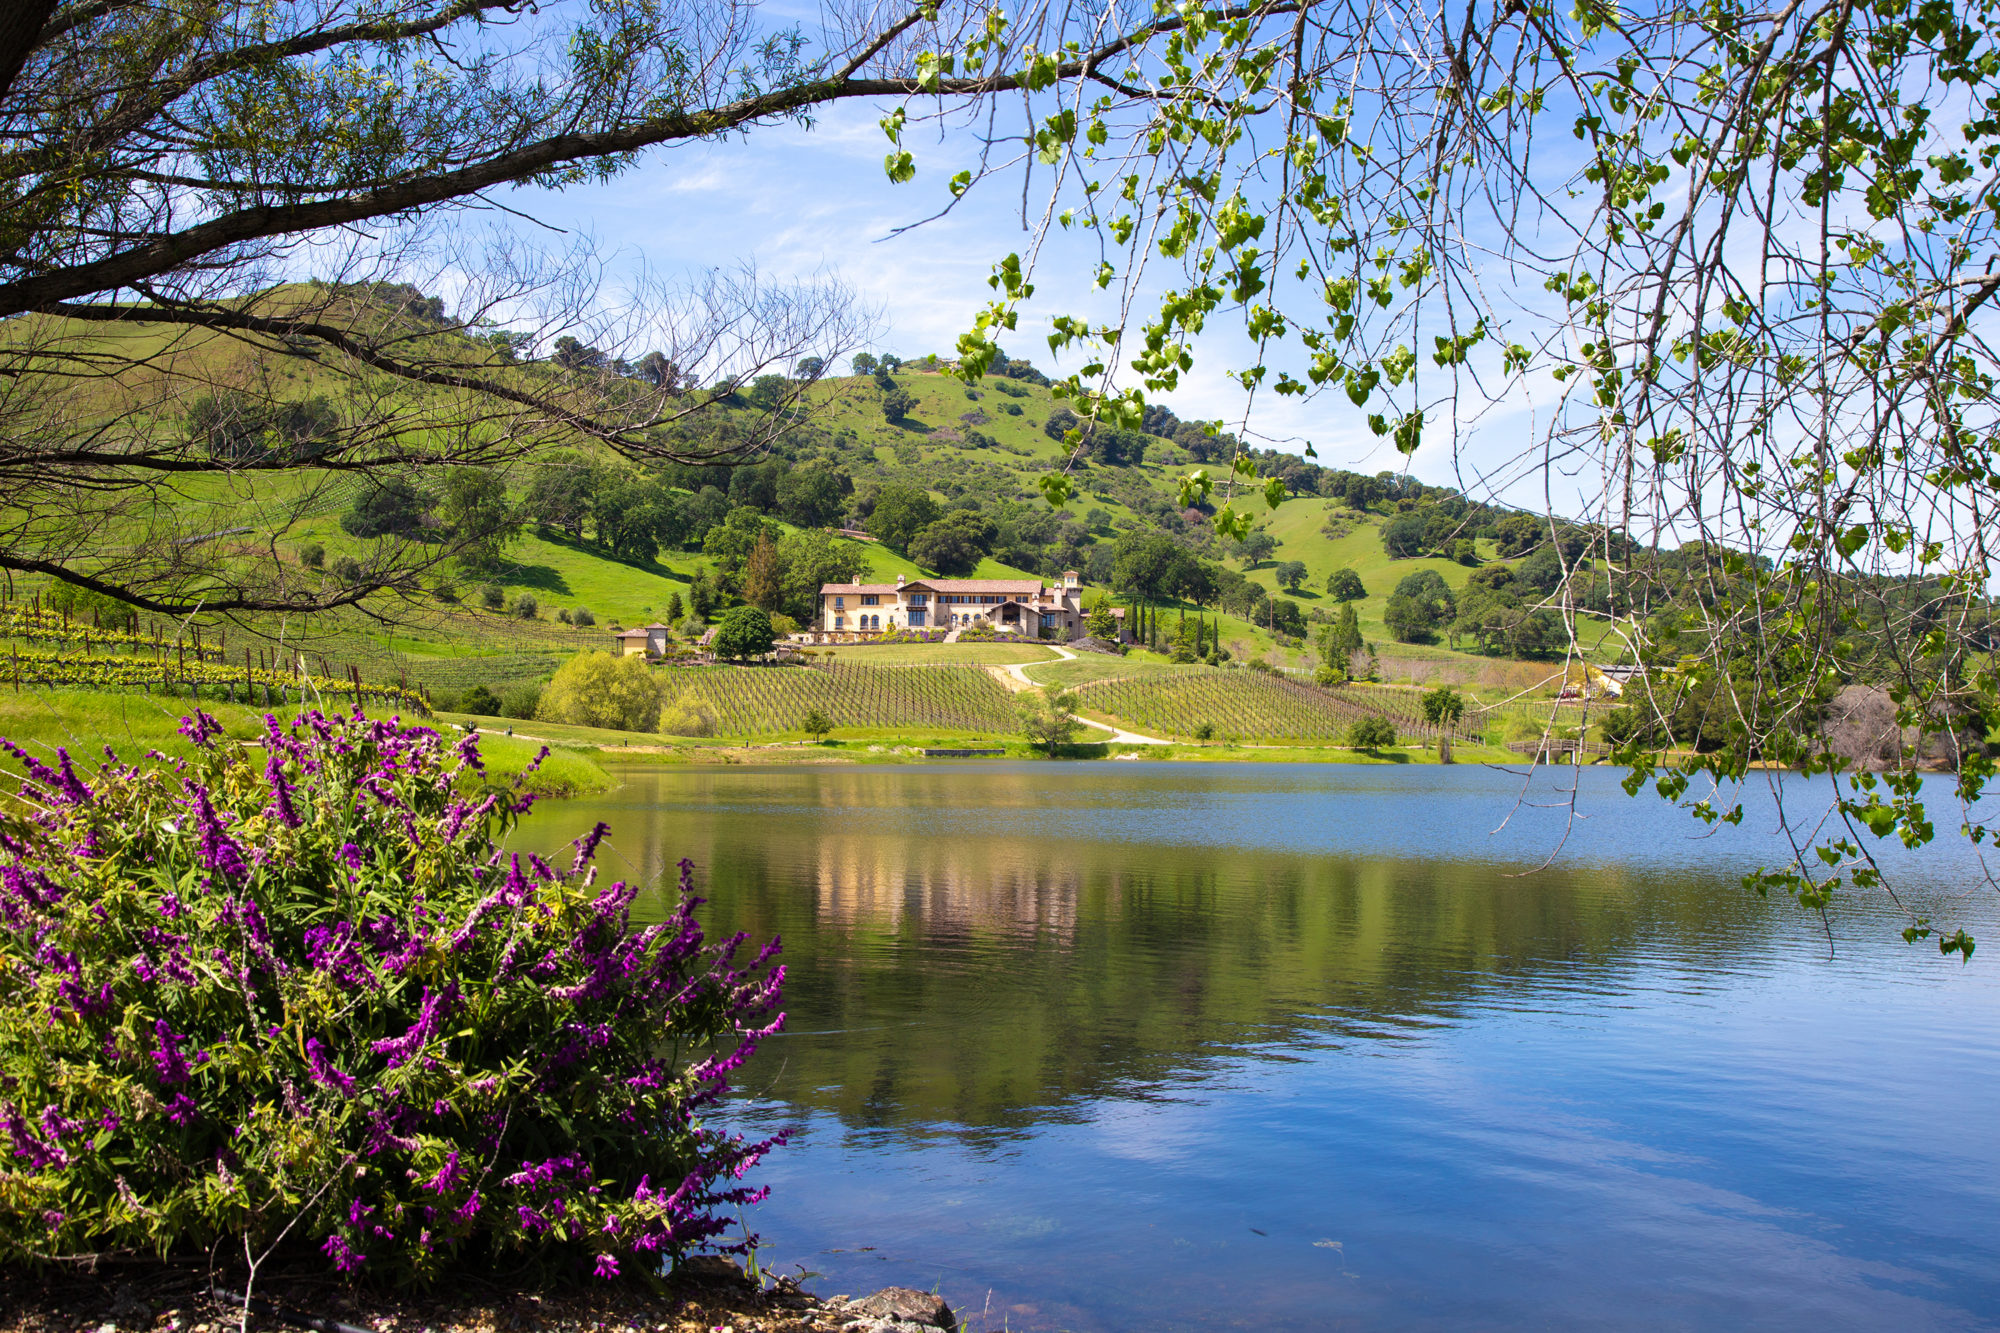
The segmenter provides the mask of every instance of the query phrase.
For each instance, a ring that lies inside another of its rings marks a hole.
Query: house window
[[[844,596],[836,596],[834,599],[834,605],[836,609],[844,608]]]
[[[923,594],[912,594],[909,599],[909,605],[916,607],[922,607],[927,605],[927,596]]]
[[[845,619],[844,615],[835,614],[834,619],[834,629],[843,629]]]
[[[861,604],[865,606],[879,605],[879,596],[870,594],[872,595],[861,595]]]

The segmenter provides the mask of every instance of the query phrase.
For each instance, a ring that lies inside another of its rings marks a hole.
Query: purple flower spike
[[[216,719],[197,708],[192,717],[183,718],[178,731],[200,749],[211,749],[214,738],[222,734],[225,729]]]
[[[297,811],[294,801],[294,791],[285,774],[283,754],[274,748],[269,755],[266,766],[266,778],[273,795],[272,814],[280,823],[289,828],[302,827],[303,820]]]
[[[241,846],[230,836],[222,820],[215,810],[208,789],[197,784],[193,787],[196,795],[196,819],[198,834],[197,857],[206,869],[233,879],[247,875],[248,867]]]
[[[161,1085],[172,1086],[186,1082],[189,1076],[189,1065],[180,1050],[180,1044],[187,1039],[184,1034],[175,1033],[167,1021],[163,1018],[155,1021],[154,1030],[157,1043],[153,1056]]]
[[[335,1269],[343,1273],[351,1273],[357,1271],[367,1260],[367,1255],[354,1250],[345,1239],[339,1236],[329,1236],[323,1246],[323,1250],[333,1262]]]

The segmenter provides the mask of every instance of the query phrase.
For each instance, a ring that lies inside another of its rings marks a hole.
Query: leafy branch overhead
[[[1666,795],[1741,778],[1758,762],[1832,763],[1801,744],[1833,689],[1864,677],[1894,692],[1904,725],[1950,740],[1968,805],[1993,771],[1982,738],[2000,710],[1987,613],[1996,433],[1993,293],[2000,287],[2000,62],[1991,3],[1554,4],[1531,0],[1451,6],[1163,1],[1139,8],[961,3],[831,13],[814,27],[779,27],[732,0],[251,4],[248,0],[32,1],[0,20],[0,482],[9,498],[0,570],[78,583],[159,613],[323,609],[403,589],[437,552],[392,546],[337,586],[285,569],[274,541],[305,500],[272,501],[243,480],[262,471],[331,484],[347,473],[504,462],[556,442],[647,460],[711,456],[693,422],[769,372],[823,365],[865,340],[866,321],[840,292],[738,280],[612,293],[602,260],[477,229],[523,184],[557,188],[629,173],[657,146],[721,140],[859,101],[882,120],[886,173],[949,209],[974,206],[1004,176],[1030,235],[991,269],[992,296],[958,343],[960,374],[981,376],[1032,302],[1072,371],[1053,386],[1075,412],[1072,447],[1142,424],[1150,398],[1188,388],[1199,356],[1215,356],[1242,394],[1241,438],[1277,396],[1410,455],[1444,450],[1491,495],[1575,489],[1599,543],[1563,571],[1600,559],[1643,587],[1655,554],[1695,552],[1704,594],[1613,624],[1647,672],[1634,744],[1657,739],[1680,694],[1705,693],[1734,711],[1730,744],[1698,753],[1642,745]],[[1768,881],[1810,906],[1881,878],[1870,844],[1935,836],[1921,793],[1851,787],[1831,809],[1843,832]],[[340,386],[341,410],[305,431],[258,430],[227,450],[184,424],[196,399],[228,391],[287,421],[299,380]],[[1180,494],[1234,541],[1285,489],[1239,449],[1225,473],[1190,472]],[[770,429],[733,435],[722,457],[754,454],[809,400],[810,372],[767,404]],[[946,179],[923,160],[935,128],[967,128],[978,158]],[[177,504],[220,487],[254,522],[176,522]],[[1089,283],[1043,279],[1062,233],[1096,251]],[[1552,604],[1574,649],[1579,605],[1561,593]],[[1061,472],[1040,483],[1058,506],[1077,489]],[[423,295],[457,274],[447,310]],[[134,325],[167,335],[134,353]]]

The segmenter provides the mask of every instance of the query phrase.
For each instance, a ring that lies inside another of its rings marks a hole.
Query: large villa
[[[896,629],[949,631],[987,624],[997,631],[1029,637],[1081,637],[1087,619],[1078,573],[1065,570],[1059,587],[1034,578],[994,579],[897,578],[893,584],[832,583],[823,585],[819,593],[820,613],[815,629],[822,634],[863,637]],[[1122,608],[1114,608],[1113,614],[1122,616]]]

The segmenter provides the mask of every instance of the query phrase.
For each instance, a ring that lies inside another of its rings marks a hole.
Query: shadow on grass
[[[560,596],[568,596],[571,590],[564,575],[552,566],[542,564],[530,565],[515,565],[507,566],[499,577],[508,584]]]
[[[691,583],[691,576],[678,573],[655,558],[639,559],[620,555],[610,549],[554,531],[542,530],[536,535],[550,544],[574,553],[655,576],[683,583]]]

